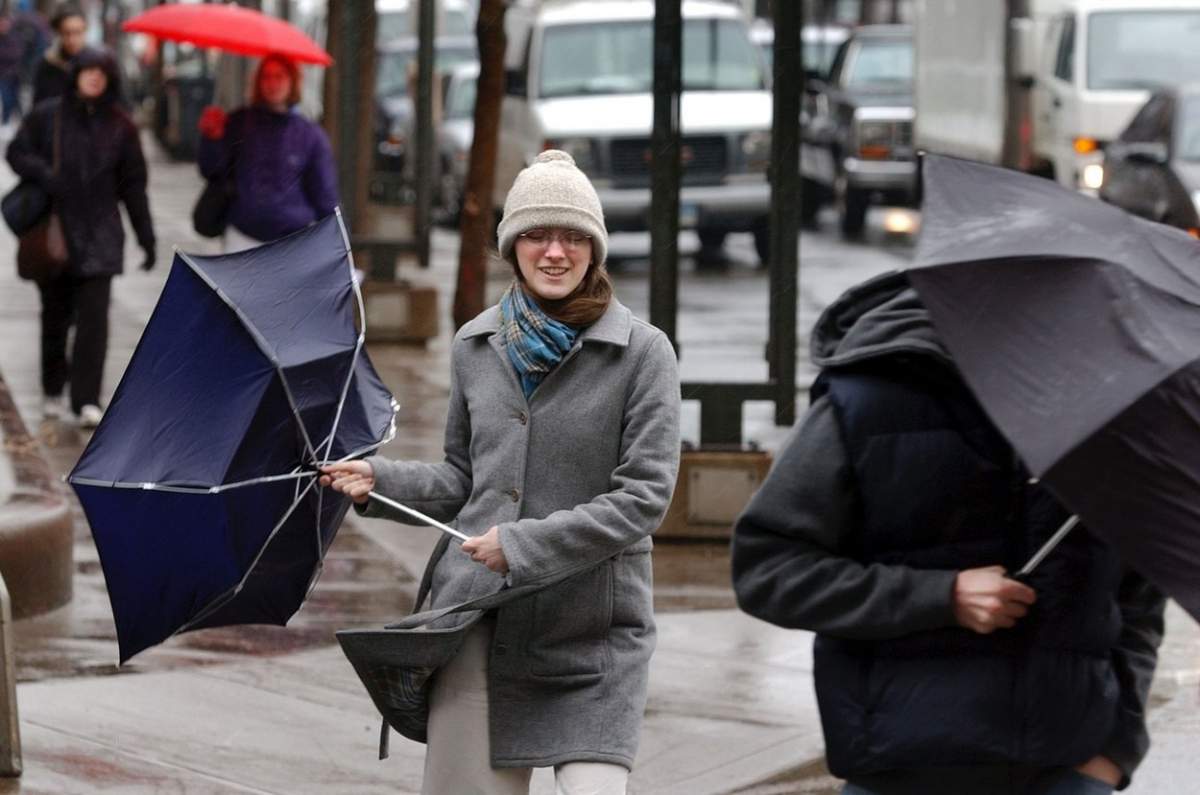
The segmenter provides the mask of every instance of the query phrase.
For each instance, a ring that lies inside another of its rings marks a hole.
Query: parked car
[[[827,79],[806,81],[807,96],[804,101],[807,119],[802,119],[801,144],[802,191],[808,200],[801,205],[802,221],[811,223],[821,203],[832,200],[838,208],[842,235],[855,238],[862,233],[868,208],[872,204],[913,206],[916,196],[916,161],[912,135],[914,113],[912,95],[913,65],[913,41],[911,28],[903,24],[859,27],[838,49]]]
[[[413,178],[413,165],[409,156],[414,132],[415,116],[414,98],[410,90],[410,76],[414,74],[417,57],[418,41],[415,37],[406,37],[380,47],[377,52],[375,97],[377,102],[375,171],[379,174],[374,191],[377,198],[404,200],[404,196],[392,196],[395,192],[405,193]],[[434,43],[435,73],[443,73],[461,63],[477,63],[477,46],[474,37],[437,37]]]
[[[566,149],[596,185],[610,231],[645,231],[650,211],[654,1],[610,2],[577,0],[571,2],[513,5],[507,11],[507,93],[503,105],[494,199],[498,208],[517,173],[545,148]],[[696,229],[706,250],[719,249],[728,231],[753,231],[759,256],[767,260],[769,192],[766,173],[770,150],[772,98],[762,53],[750,40],[747,22],[739,5],[709,0],[684,0],[681,7],[683,20],[683,92],[680,105],[683,171],[680,199],[680,226]]]
[[[438,159],[439,189],[438,202],[442,210],[443,219],[450,223],[457,223],[461,209],[474,131],[473,125],[479,63],[461,63],[452,68],[446,76],[444,83],[442,120],[438,132]]]
[[[1148,220],[1173,225],[1200,238],[1200,85],[1190,85],[1179,89],[1163,89],[1154,93],[1105,152],[1105,176],[1099,192],[1100,198]]]

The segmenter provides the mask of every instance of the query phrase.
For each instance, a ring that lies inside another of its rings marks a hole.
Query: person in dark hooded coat
[[[905,274],[891,272],[850,290],[820,317],[812,334],[812,359],[823,371],[812,389],[813,404],[786,443],[766,481],[736,522],[732,553],[733,578],[739,605],[745,612],[780,626],[815,631],[814,676],[830,771],[848,780],[846,795],[1096,795],[1126,786],[1149,745],[1144,713],[1163,632],[1164,598],[1139,575],[1123,567],[1110,545],[1090,533],[1075,531],[1022,582],[1009,578],[1060,526],[1069,514],[1027,471],[968,390]]]
[[[33,78],[33,94],[32,101],[35,106],[45,100],[62,96],[71,89],[72,60],[86,47],[87,22],[82,12],[77,6],[66,4],[58,8],[51,19],[51,26],[56,38],[37,65]]]
[[[53,209],[60,215],[69,254],[68,265],[60,277],[38,284],[42,302],[42,376],[46,415],[58,415],[60,396],[69,380],[71,406],[83,427],[93,427],[100,419],[101,380],[107,345],[108,311],[111,278],[123,272],[125,234],[118,205],[124,204],[144,255],[142,270],[149,270],[155,264],[155,239],[146,191],[147,169],[136,126],[120,105],[117,68],[114,58],[106,51],[87,49],[76,55],[72,73],[73,90],[62,97],[42,102],[26,117],[6,153],[9,164],[21,178],[41,185],[51,196]],[[66,357],[66,340],[72,323],[76,330],[71,360]]]

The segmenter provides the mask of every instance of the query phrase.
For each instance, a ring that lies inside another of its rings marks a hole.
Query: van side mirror
[[[523,97],[527,96],[527,86],[525,74],[522,70],[516,69],[508,69],[505,73],[505,91],[507,95],[514,96]]]
[[[1034,23],[1032,19],[1025,17],[1017,17],[1010,20],[1009,31],[1012,43],[1011,58],[1012,77],[1022,86],[1028,87],[1033,85],[1037,68],[1035,61],[1036,48]]]

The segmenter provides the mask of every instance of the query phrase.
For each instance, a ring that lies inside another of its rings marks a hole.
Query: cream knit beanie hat
[[[593,263],[602,266],[606,260],[608,238],[604,224],[602,207],[593,186],[568,153],[558,150],[548,150],[540,153],[531,164],[519,173],[507,195],[502,219],[498,227],[499,252],[509,258],[518,235],[532,229],[542,227],[562,227],[579,231],[592,237]]]

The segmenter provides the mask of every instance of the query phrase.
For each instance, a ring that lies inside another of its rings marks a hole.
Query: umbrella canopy
[[[101,424],[68,479],[78,495],[95,537],[115,617],[122,661],[177,632],[205,627],[252,623],[284,624],[297,611],[319,573],[321,561],[349,505],[348,498],[317,485],[316,462],[362,455],[384,443],[394,431],[395,402],[370,364],[355,324],[355,308],[364,315],[340,213],[273,244],[217,258],[177,254],[163,292]]]
[[[241,6],[210,3],[172,3],[154,7],[134,17],[123,24],[124,31],[148,34],[161,39],[190,43],[200,47],[217,49],[248,56],[282,55],[298,62],[327,66],[333,62],[329,54],[299,29],[286,22]]]
[[[1127,561],[1200,620],[1200,244],[1180,231],[1146,221],[1041,178],[952,158],[928,156],[924,159],[923,230],[909,275],[973,393],[1031,470],[1092,530],[1109,539]]]

